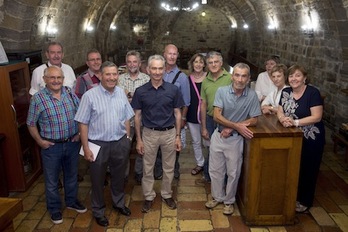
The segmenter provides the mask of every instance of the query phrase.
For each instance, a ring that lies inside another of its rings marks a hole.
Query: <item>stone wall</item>
[[[113,1],[103,0],[80,0],[72,1],[60,0],[0,0],[0,40],[6,50],[14,49],[19,50],[34,50],[43,48],[50,40],[61,41],[65,48],[65,56],[64,61],[75,68],[84,64],[86,51],[94,47],[100,50],[104,59],[108,59],[109,55],[117,57],[117,62],[121,64],[124,54],[131,49],[141,50],[145,56],[155,53],[161,54],[165,45],[169,43],[174,43],[183,51],[188,50],[192,51],[216,49],[221,50],[226,61],[229,53],[244,54],[248,60],[259,66],[263,66],[264,59],[268,56],[274,54],[280,55],[282,62],[288,65],[298,63],[303,65],[307,68],[312,84],[319,88],[322,94],[326,96],[325,101],[324,119],[331,125],[337,127],[343,122],[348,122],[348,98],[344,91],[348,88],[348,0],[290,0],[286,1],[252,0],[209,0],[208,4],[192,12],[167,12],[160,8],[160,0],[117,0]],[[315,29],[313,36],[303,34],[301,28],[304,18],[308,17],[309,11],[313,21],[317,20],[319,27]],[[47,22],[49,17],[52,24],[58,28],[58,34],[53,38],[47,38],[43,26]],[[278,28],[274,30],[266,29],[271,19],[278,21]],[[87,21],[94,27],[94,31],[87,33],[85,29]],[[110,24],[114,24],[118,27],[116,31],[110,31]],[[243,29],[244,22],[249,25],[249,29]],[[200,16],[203,9],[207,16]],[[231,29],[232,22],[237,28]]]

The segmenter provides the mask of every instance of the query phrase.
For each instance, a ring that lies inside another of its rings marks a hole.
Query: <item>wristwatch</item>
[[[132,141],[132,137],[127,135],[127,140],[128,138],[131,142]]]

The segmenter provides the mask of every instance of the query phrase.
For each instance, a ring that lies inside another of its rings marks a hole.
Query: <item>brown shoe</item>
[[[150,211],[153,201],[145,200],[143,206],[142,210],[141,211],[141,212],[146,213]]]
[[[192,175],[196,175],[202,172],[203,171],[203,167],[197,165],[196,167],[192,169],[191,173]]]
[[[176,209],[176,204],[174,200],[172,199],[174,198],[166,198],[166,199],[162,197],[162,201],[166,203],[167,206],[171,209]]]
[[[206,178],[203,177],[199,179],[197,179],[195,180],[195,184],[201,186],[206,186],[204,185],[211,183],[208,181],[204,179]]]

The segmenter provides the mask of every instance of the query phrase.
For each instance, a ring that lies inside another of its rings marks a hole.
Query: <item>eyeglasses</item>
[[[52,81],[54,80],[58,80],[59,81],[63,80],[64,77],[62,76],[44,76],[47,78]]]
[[[95,58],[93,59],[88,59],[88,61],[94,62],[103,60],[100,58]]]

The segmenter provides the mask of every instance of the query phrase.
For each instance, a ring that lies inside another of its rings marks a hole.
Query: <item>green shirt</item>
[[[223,71],[221,75],[215,80],[213,78],[210,72],[208,73],[207,77],[203,80],[201,88],[201,97],[203,102],[204,100],[207,104],[207,113],[209,116],[213,116],[213,106],[215,98],[215,94],[218,88],[224,86],[230,85],[231,83],[231,74],[227,72],[223,67],[222,69]]]

